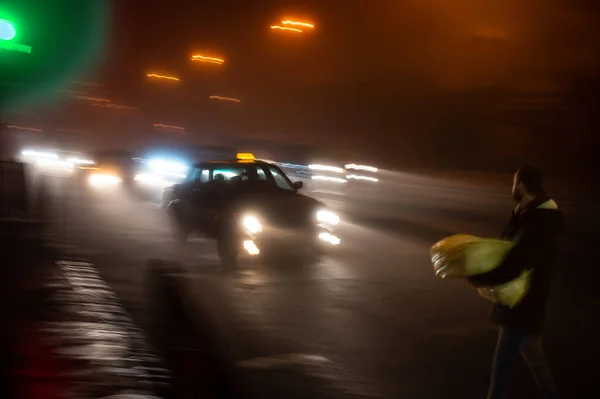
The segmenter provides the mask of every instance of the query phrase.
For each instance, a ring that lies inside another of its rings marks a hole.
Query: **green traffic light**
[[[4,19],[0,19],[0,40],[10,41],[16,37],[16,29],[13,23],[10,21]]]

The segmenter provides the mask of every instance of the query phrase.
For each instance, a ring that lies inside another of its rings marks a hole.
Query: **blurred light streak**
[[[208,98],[213,99],[221,100],[239,103],[242,101],[240,100],[235,98],[229,97],[225,97],[216,95],[212,95]]]
[[[109,108],[125,110],[139,110],[138,108],[134,107],[121,105],[115,104],[89,104],[92,106],[104,107]]]
[[[313,181],[314,180],[328,181],[340,183],[344,183],[348,181],[346,179],[333,177],[320,175],[319,175],[312,176]]]
[[[285,20],[281,23],[285,25],[300,26],[310,28],[314,28],[314,25],[309,23],[293,21],[291,20]]]
[[[288,31],[292,31],[302,33],[303,31],[299,29],[295,28],[291,28],[274,25],[275,26],[271,26],[271,29],[276,29]]]
[[[163,79],[167,80],[178,81],[179,83],[180,79],[178,78],[173,76],[161,75],[153,73],[150,73],[145,76],[152,78]]]
[[[309,167],[308,168],[312,170],[326,171],[338,173],[344,173],[345,171],[343,168],[332,166],[317,164],[311,164],[307,166]]]
[[[13,129],[30,131],[37,132],[42,132],[42,130],[40,129],[23,126],[13,125],[7,125],[7,128],[11,128]]]
[[[357,175],[347,175],[346,177],[347,179],[362,180],[373,182],[377,182],[380,181],[376,178],[367,176]]]
[[[108,103],[110,103],[110,100],[102,98],[89,97],[85,96],[71,96],[74,98],[78,99],[87,100],[95,102]]]
[[[72,157],[74,158],[68,158],[66,161],[72,164],[83,165],[91,165],[95,164],[95,162],[91,160],[78,158]]]
[[[285,163],[273,162],[271,163],[276,163],[278,166],[286,168],[293,168],[302,169],[306,169],[309,167],[306,165],[295,164],[289,163]]]
[[[197,54],[191,56],[191,60],[195,61],[211,63],[220,64],[224,64],[225,60],[217,57],[215,57],[205,56]]]
[[[55,160],[59,159],[59,158],[58,154],[52,152],[48,152],[31,150],[24,150],[20,153],[24,156],[29,156],[37,158],[55,159]]]
[[[371,172],[376,173],[374,172],[378,172],[378,168],[370,166],[354,164],[349,164],[345,165],[345,169],[359,170]]]
[[[183,127],[171,125],[159,124],[153,124],[153,127],[157,127],[171,129],[183,131],[185,131],[185,129]]]

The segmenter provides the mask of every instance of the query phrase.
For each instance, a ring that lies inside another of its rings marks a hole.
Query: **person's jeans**
[[[541,337],[533,335],[511,327],[502,327],[500,330],[497,344],[493,359],[491,381],[487,399],[506,399],[508,392],[509,378],[515,362],[520,354],[527,362],[536,382],[542,393],[545,399],[554,399],[559,397],[550,369],[545,357]]]

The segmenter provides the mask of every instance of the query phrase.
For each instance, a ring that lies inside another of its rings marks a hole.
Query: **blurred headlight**
[[[254,242],[255,241],[250,240],[246,240],[243,242],[243,246],[246,251],[251,255],[256,255],[260,254],[260,250],[259,249]]]
[[[322,210],[317,212],[317,219],[319,222],[328,224],[335,225],[339,223],[339,217],[334,213],[330,211],[326,210]]]
[[[332,234],[325,232],[323,232],[319,234],[319,239],[330,244],[335,246],[340,244],[341,242],[340,238]]]
[[[262,225],[258,219],[254,216],[250,215],[247,215],[242,218],[242,224],[243,226],[249,233],[254,234],[259,232],[262,231]]]
[[[114,186],[122,182],[122,179],[118,177],[113,175],[103,174],[94,174],[89,177],[88,181],[91,185],[95,187],[99,187]]]
[[[162,178],[162,177],[150,174],[139,174],[134,177],[134,180],[142,184],[153,187],[162,188],[175,184],[175,183]]]

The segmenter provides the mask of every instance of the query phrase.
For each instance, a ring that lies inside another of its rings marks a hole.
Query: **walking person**
[[[543,189],[543,174],[534,166],[524,166],[515,173],[512,191],[513,197],[517,204],[503,233],[501,238],[517,243],[499,267],[488,273],[467,278],[469,282],[476,287],[492,286],[508,282],[516,278],[525,270],[532,270],[529,291],[520,303],[512,308],[498,304],[493,305],[489,322],[499,326],[499,336],[493,359],[490,385],[487,399],[504,399],[508,396],[509,377],[517,358],[521,355],[526,361],[544,398],[549,399],[560,398],[545,356],[541,337],[544,325],[546,304],[557,254],[556,236],[564,229],[563,216],[555,201],[550,198]]]

